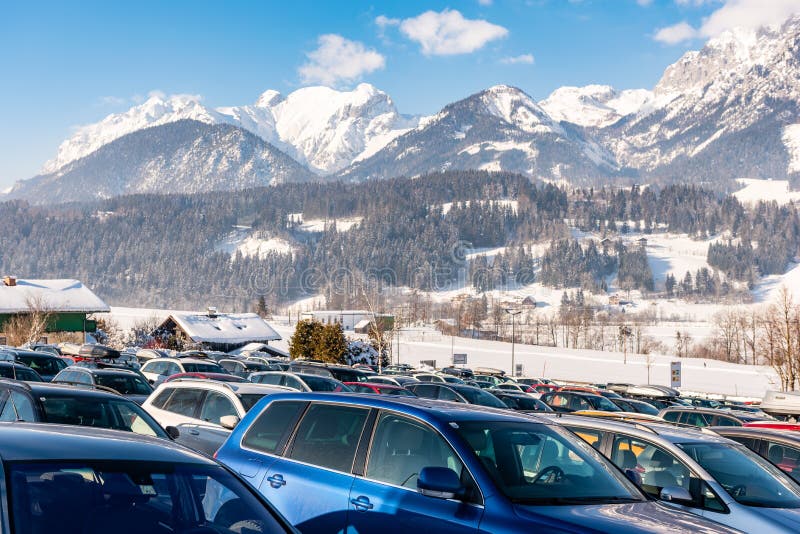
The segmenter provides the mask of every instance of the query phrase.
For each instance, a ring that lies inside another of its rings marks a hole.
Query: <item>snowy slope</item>
[[[611,124],[623,117],[637,112],[652,100],[653,96],[649,90],[641,89],[618,91],[608,85],[590,85],[583,87],[577,87],[567,86],[559,88],[539,104],[554,120],[565,121],[588,127],[603,127]]]
[[[745,186],[732,194],[743,204],[755,204],[761,201],[772,202],[776,202],[781,205],[791,202],[800,202],[800,191],[789,191],[789,183],[787,180],[740,179],[736,181]]]
[[[60,145],[56,157],[45,164],[41,174],[49,174],[113,141],[127,134],[149,127],[189,119],[211,124],[228,124],[243,128],[255,134],[321,174],[337,171],[363,155],[373,153],[399,135],[416,126],[420,119],[400,116],[388,95],[368,84],[361,84],[351,91],[338,91],[325,87],[308,87],[300,89],[284,97],[276,91],[267,91],[260,96],[255,105],[213,108],[205,107],[197,96],[187,95],[164,96],[156,93],[145,102],[125,112],[110,115],[97,123],[81,127]]]

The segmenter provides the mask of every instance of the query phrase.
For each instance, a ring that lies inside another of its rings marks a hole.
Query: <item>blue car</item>
[[[424,399],[354,394],[287,393],[274,395],[260,402],[246,415],[217,453],[218,460],[243,476],[299,530],[308,533],[343,532],[418,533],[421,529],[438,534],[472,532],[732,532],[721,525],[665,506],[649,498],[604,457],[572,433],[540,417]]]

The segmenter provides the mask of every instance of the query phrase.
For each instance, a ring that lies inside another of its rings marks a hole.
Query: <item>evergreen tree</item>
[[[317,347],[323,327],[322,323],[312,320],[304,320],[297,323],[295,330],[289,342],[289,352],[292,359],[305,358],[316,358]]]
[[[315,349],[315,357],[327,363],[336,363],[345,364],[349,349],[348,343],[345,337],[341,324],[337,322],[325,325],[318,331]]]

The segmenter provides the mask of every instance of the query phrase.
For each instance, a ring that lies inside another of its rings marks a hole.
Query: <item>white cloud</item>
[[[696,38],[698,36],[698,32],[690,25],[685,21],[668,27],[659,29],[654,36],[654,40],[668,44],[675,44]]]
[[[380,28],[384,28],[388,26],[396,26],[400,24],[401,20],[397,18],[390,18],[384,15],[379,15],[375,20],[375,22]]]
[[[517,56],[509,57],[505,57],[500,60],[501,63],[506,64],[534,64],[534,58],[532,54],[523,54]]]
[[[420,44],[423,54],[428,55],[452,55],[470,53],[481,48],[491,41],[502,38],[508,35],[508,29],[481,19],[465,19],[459,11],[446,9],[441,12],[427,11],[415,17],[402,20],[400,27],[401,32],[410,39]]]
[[[318,48],[307,54],[309,61],[299,67],[298,72],[303,83],[318,83],[333,86],[340,82],[346,82],[355,80],[368,73],[385,67],[385,57],[373,49],[367,49],[362,43],[349,40],[339,35],[333,34],[325,34],[318,37]]]
[[[659,29],[654,35],[654,39],[668,44],[675,44],[697,38],[709,38],[714,37],[725,31],[736,27],[751,28],[757,28],[762,26],[779,24],[792,15],[800,13],[800,2],[796,0],[725,0],[724,4],[703,20],[699,28],[692,27],[685,21],[675,25]],[[710,3],[715,0],[675,0],[682,5],[700,5],[704,3]]]

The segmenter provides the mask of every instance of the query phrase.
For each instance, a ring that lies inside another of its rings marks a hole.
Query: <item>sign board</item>
[[[454,353],[453,356],[453,365],[466,365],[467,363],[467,354],[465,353]]]
[[[681,362],[671,362],[670,366],[671,374],[671,384],[670,384],[672,388],[681,388]]]
[[[518,376],[523,376],[523,364],[515,364],[514,375],[515,376],[520,377]]]

